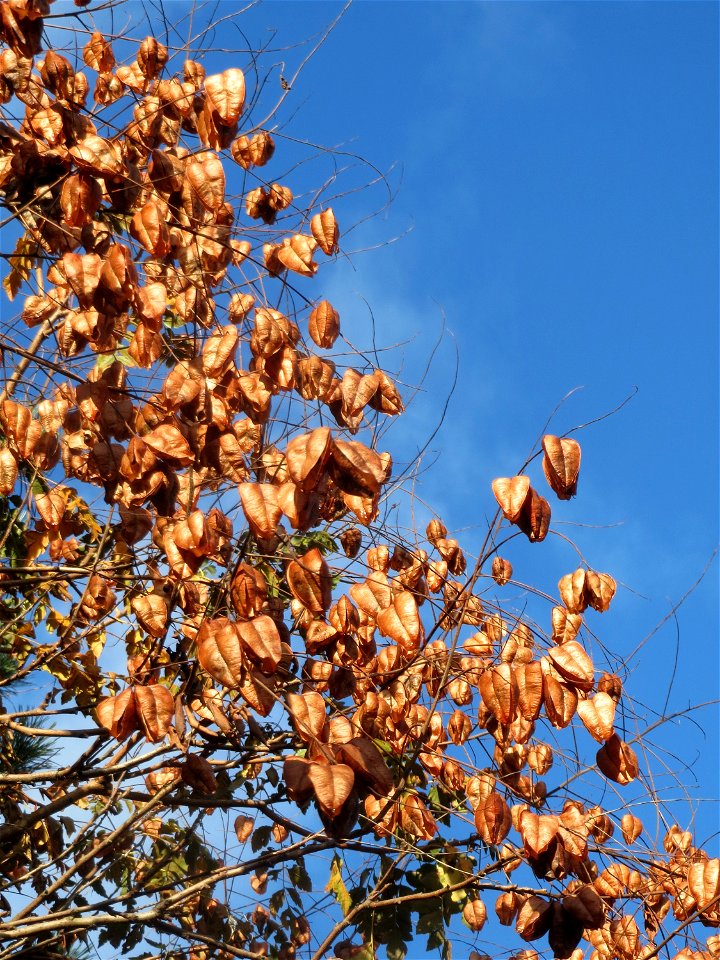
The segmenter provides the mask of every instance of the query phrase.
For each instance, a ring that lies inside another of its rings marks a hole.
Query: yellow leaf
[[[88,638],[88,647],[96,660],[99,658],[104,648],[106,640],[106,635],[105,631],[101,631],[91,634]]]
[[[342,910],[344,916],[346,917],[352,905],[351,898],[342,878],[342,861],[339,857],[335,856],[332,861],[330,877],[329,881],[325,888],[325,891],[334,895]]]
[[[70,618],[55,610],[51,610],[48,615],[46,622],[46,628],[50,633],[54,633],[61,629],[67,629],[70,625],[71,621]]]
[[[35,260],[34,254],[37,250],[37,244],[29,235],[25,234],[18,240],[13,254],[8,259],[11,269],[10,273],[3,279],[3,286],[9,300],[13,300],[24,282],[28,279]]]

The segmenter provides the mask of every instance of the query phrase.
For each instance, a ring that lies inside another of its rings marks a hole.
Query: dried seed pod
[[[16,459],[12,452],[6,447],[0,449],[0,495],[7,496],[12,493],[18,476],[18,464]]]
[[[339,334],[339,315],[327,300],[322,300],[310,313],[308,329],[310,336],[317,346],[326,349],[332,347]]]
[[[508,583],[512,579],[513,569],[511,563],[507,560],[500,557],[494,557],[492,565],[492,575],[498,585],[502,586]]]
[[[568,438],[561,438],[551,435],[545,435],[542,440],[544,455],[542,465],[547,481],[557,495],[559,499],[566,500],[576,495],[581,456],[580,446],[575,440]]]
[[[316,215],[311,219],[311,231],[319,247],[325,254],[329,256],[336,252],[338,248],[339,236],[339,229],[332,208],[329,208]]]
[[[270,134],[264,131],[260,131],[250,138],[242,136],[233,141],[231,148],[231,153],[234,160],[245,169],[255,166],[263,166],[270,160],[274,153],[275,147],[274,141]]]
[[[637,758],[631,747],[619,738],[617,734],[613,734],[599,750],[596,757],[596,761],[600,770],[607,778],[624,786],[637,778],[639,771]]]
[[[514,523],[519,519],[525,502],[530,492],[530,479],[526,476],[521,475],[510,478],[498,478],[492,481],[493,493],[505,517],[509,522]]]

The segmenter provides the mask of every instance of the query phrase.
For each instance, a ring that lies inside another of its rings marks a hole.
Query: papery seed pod
[[[540,495],[531,487],[524,501],[520,514],[515,521],[520,530],[525,534],[531,542],[542,542],[548,533],[551,516],[551,510],[548,501]]]
[[[688,887],[697,904],[698,909],[702,911],[710,906],[714,906],[720,897],[720,859],[715,858],[700,862],[692,863],[689,868],[687,877]]]
[[[492,481],[493,493],[505,517],[509,522],[514,523],[519,519],[525,502],[530,492],[530,479],[526,476],[521,475],[510,478],[498,478]]]
[[[463,918],[472,931],[476,932],[482,930],[487,918],[487,911],[483,901],[479,899],[467,901],[463,909]]]
[[[500,724],[509,724],[514,717],[517,709],[518,695],[517,680],[511,665],[502,662],[499,666],[488,669],[482,674],[478,687],[484,703]]]
[[[155,37],[149,36],[142,41],[138,48],[137,57],[137,64],[144,77],[148,79],[153,79],[158,76],[168,59],[168,51],[166,47],[157,41]]]
[[[139,722],[137,714],[134,692],[132,688],[127,688],[118,695],[101,700],[96,707],[96,715],[100,724],[107,729],[114,738],[120,741],[127,739],[134,731],[139,729]]]
[[[507,560],[500,557],[494,557],[492,565],[492,575],[498,585],[502,586],[508,583],[512,579],[513,569],[511,563]]]
[[[551,617],[552,621],[552,641],[557,644],[561,644],[569,640],[574,640],[577,636],[584,620],[580,614],[570,613],[565,607],[555,606],[552,611]]]
[[[197,635],[198,660],[203,669],[218,682],[231,689],[238,689],[243,679],[243,670],[245,658],[242,642],[236,624],[224,618],[203,621]]]
[[[312,311],[309,318],[308,333],[318,347],[327,349],[332,347],[339,334],[340,327],[338,313],[327,300],[322,300]]]
[[[179,765],[182,781],[196,793],[202,796],[207,796],[216,792],[219,787],[213,771],[212,766],[208,760],[198,754],[187,753],[183,762]]]
[[[496,846],[504,840],[508,833],[511,825],[510,811],[506,802],[498,792],[493,791],[483,800],[479,802],[474,811],[475,824],[479,834],[485,843],[491,846]]]
[[[158,638],[162,637],[166,632],[169,614],[167,600],[162,596],[155,593],[134,598],[131,603],[131,607],[137,618],[138,622],[151,637]]]
[[[428,524],[426,530],[426,535],[430,543],[434,544],[447,536],[447,529],[440,519],[433,519]]]
[[[587,690],[592,689],[594,678],[594,667],[591,659],[584,649],[578,642],[573,640],[559,646],[549,648],[548,653],[549,658],[559,674],[577,688]]]
[[[577,693],[572,688],[561,682],[548,671],[543,678],[543,697],[545,709],[548,719],[553,726],[560,729],[567,727],[576,713],[578,701]]]
[[[514,922],[521,904],[521,899],[519,895],[513,891],[509,891],[499,895],[496,901],[495,910],[497,916],[500,923],[505,926],[511,926]]]
[[[339,229],[332,208],[328,208],[318,214],[314,215],[311,220],[311,231],[319,247],[325,254],[329,256],[336,252],[338,248],[339,236]]]
[[[623,838],[628,845],[632,844],[639,838],[643,831],[643,825],[641,820],[630,813],[623,814],[621,822],[621,827]]]
[[[551,767],[554,759],[552,750],[550,746],[543,743],[531,745],[528,751],[528,766],[539,776],[543,776]]]
[[[585,587],[586,571],[582,568],[578,568],[574,573],[565,575],[559,582],[558,585],[560,596],[568,611],[573,614],[581,614],[586,608],[588,604],[585,593]]]
[[[255,303],[255,298],[252,294],[246,293],[239,293],[233,295],[230,299],[228,306],[228,317],[234,323],[240,323],[245,319],[252,309]]]
[[[320,809],[331,818],[336,818],[340,813],[345,803],[349,798],[355,784],[355,775],[353,769],[346,764],[340,763],[329,764],[325,763],[311,762],[308,767],[307,774],[315,794]]]
[[[231,153],[234,160],[245,169],[255,166],[263,166],[270,160],[274,153],[275,147],[274,141],[270,134],[264,131],[260,131],[251,138],[244,136],[238,137],[231,146]]]
[[[599,692],[594,697],[579,701],[577,711],[584,725],[593,738],[602,744],[614,733],[615,702],[607,693]]]
[[[581,456],[580,446],[575,440],[568,438],[561,438],[551,435],[545,435],[542,440],[544,455],[542,465],[548,483],[560,499],[566,500],[576,495]]]
[[[456,745],[460,745],[465,742],[472,732],[472,722],[469,716],[462,710],[456,709],[451,716],[447,725],[447,730],[450,740]]]
[[[248,840],[252,834],[254,829],[254,818],[244,815],[239,815],[234,822],[234,828],[238,841],[242,844]]]
[[[596,761],[600,770],[607,778],[624,786],[637,778],[639,771],[637,758],[632,748],[614,733],[599,750],[596,757]]]
[[[277,260],[284,267],[302,276],[313,277],[319,267],[312,257],[317,244],[313,238],[300,234],[296,234],[289,238],[285,238],[275,254]]]
[[[110,43],[104,37],[100,32],[94,31],[83,50],[83,59],[86,65],[90,67],[97,72],[102,74],[109,73],[113,68],[115,64],[115,60]]]
[[[617,589],[616,581],[608,574],[587,571],[585,581],[585,596],[588,604],[594,609],[600,612],[606,612]]]
[[[6,447],[0,449],[0,495],[7,496],[11,494],[15,486],[18,475],[18,464],[16,459],[12,452]]]
[[[342,532],[339,537],[341,545],[346,556],[351,559],[357,556],[362,546],[362,534],[358,527],[350,527]]]
[[[598,691],[606,693],[610,695],[617,704],[622,694],[622,680],[616,675],[605,672],[599,679],[597,686]]]
[[[158,684],[153,684],[149,686],[136,685],[134,689],[137,716],[140,726],[147,740],[152,743],[159,743],[165,736],[170,728],[175,711],[175,705],[173,696],[167,688]]]
[[[246,90],[243,72],[238,68],[229,68],[222,73],[206,77],[204,83],[205,94],[209,103],[223,125],[230,127],[237,123],[244,107]]]
[[[513,669],[518,690],[518,712],[524,719],[532,721],[538,719],[543,701],[543,675],[541,662],[535,660],[525,663],[514,663]]]
[[[552,916],[551,904],[539,896],[531,895],[524,902],[519,912],[516,922],[516,931],[526,942],[541,938],[549,929]]]
[[[304,555],[290,561],[286,571],[286,580],[291,593],[307,611],[314,615],[324,615],[331,605],[332,597],[332,582],[329,568],[318,548],[313,548]]]

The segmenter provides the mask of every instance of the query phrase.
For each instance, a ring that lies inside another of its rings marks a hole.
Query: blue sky
[[[582,386],[561,408],[549,429],[557,434],[601,416],[634,395],[618,414],[577,434],[585,452],[578,500],[553,506],[558,530],[573,538],[592,567],[611,572],[622,585],[611,612],[592,622],[605,645],[628,657],[702,574],[718,542],[718,7],[709,3],[358,3],[352,7],[298,81],[291,102],[299,110],[284,131],[360,154],[387,174],[396,197],[388,209],[345,236],[345,252],[380,245],[378,249],[351,255],[318,279],[353,335],[367,346],[368,300],[381,344],[405,342],[392,357],[404,380],[416,382],[437,339],[445,331],[425,388],[387,440],[398,459],[413,456],[437,421],[458,361],[457,386],[415,492],[472,546],[480,543],[487,516],[494,510],[490,480],[518,470],[553,410],[567,393]],[[716,563],[672,619],[630,661],[629,692],[661,710],[678,656],[668,709],[718,697],[718,584]],[[718,711],[714,708],[697,716],[703,731],[684,723],[670,731],[665,745],[696,765],[695,796],[718,797]],[[341,8],[337,4],[277,3],[252,11],[243,22],[251,38],[273,23],[282,38],[300,39],[320,29]],[[557,579],[578,564],[568,544],[552,538],[541,547],[514,542],[507,550],[518,575],[555,593]],[[342,226],[357,222],[386,197],[380,189],[334,202]],[[716,830],[717,807],[700,816],[705,832]],[[542,485],[537,462],[529,472]]]

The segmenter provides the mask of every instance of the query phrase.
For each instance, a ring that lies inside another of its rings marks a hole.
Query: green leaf
[[[298,908],[304,911],[305,909],[305,905],[302,899],[298,893],[294,888],[290,887],[286,888],[286,892],[293,901]]]
[[[289,868],[288,875],[294,887],[304,892],[312,892],[312,883],[303,863],[298,862]]]
[[[254,830],[251,839],[251,846],[254,853],[266,847],[270,843],[271,827],[268,825],[258,827]]]
[[[342,861],[336,854],[333,858],[331,867],[330,878],[325,888],[325,891],[334,895],[343,912],[343,916],[347,915],[352,905],[350,895],[344,882],[342,876]]]
[[[408,945],[401,939],[398,937],[391,940],[386,947],[386,951],[388,960],[403,960],[407,954]]]
[[[129,923],[116,923],[108,926],[102,929],[99,936],[98,945],[101,946],[109,942],[114,948],[119,948],[129,931]]]
[[[336,541],[326,531],[320,530],[317,530],[308,532],[295,534],[290,538],[290,542],[297,551],[304,553],[313,548],[319,549],[323,556],[333,553],[339,552]]]
[[[275,916],[284,905],[286,892],[285,889],[281,888],[273,893],[269,901],[269,908],[272,915]]]

